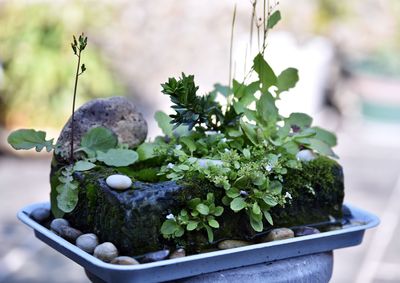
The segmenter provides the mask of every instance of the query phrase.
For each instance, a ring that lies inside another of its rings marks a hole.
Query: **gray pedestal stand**
[[[319,283],[328,283],[332,275],[333,267],[333,252],[326,253],[322,253],[291,258],[283,260],[227,270],[200,275],[175,281],[181,283],[241,283],[245,282],[258,283],[264,282],[273,283],[304,283],[308,282]],[[105,282],[92,274],[86,272],[89,279],[95,283],[100,283]]]

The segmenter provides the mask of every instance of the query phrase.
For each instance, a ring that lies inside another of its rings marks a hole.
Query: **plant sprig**
[[[73,36],[73,41],[71,44],[72,49],[75,55],[78,57],[77,66],[75,77],[73,96],[72,108],[71,125],[71,130],[70,157],[70,163],[72,164],[74,161],[74,143],[75,119],[74,117],[76,100],[78,80],[79,76],[83,74],[86,70],[86,68],[85,64],[81,64],[81,55],[82,51],[86,48],[87,42],[87,37],[82,33],[77,40],[75,36]]]

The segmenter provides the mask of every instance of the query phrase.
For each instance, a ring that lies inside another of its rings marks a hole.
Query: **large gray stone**
[[[108,128],[117,135],[119,143],[127,144],[130,147],[135,147],[144,141],[147,135],[147,124],[142,115],[131,101],[123,97],[112,97],[105,99],[96,99],[88,102],[75,111],[74,118],[74,146],[75,150],[80,144],[81,138],[90,128],[101,126]],[[56,155],[64,159],[68,159],[70,154],[71,117],[61,132],[57,142],[59,147],[56,151]]]

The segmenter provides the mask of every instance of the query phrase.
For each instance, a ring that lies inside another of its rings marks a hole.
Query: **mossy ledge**
[[[160,234],[160,228],[166,216],[170,213],[177,214],[185,205],[188,200],[196,197],[205,198],[208,192],[214,192],[216,199],[221,199],[223,192],[208,184],[200,183],[187,180],[178,184],[171,181],[164,181],[153,183],[135,181],[132,189],[121,192],[110,189],[104,181],[107,176],[117,173],[130,174],[127,168],[120,169],[98,166],[93,170],[76,174],[75,178],[79,183],[79,202],[74,211],[64,216],[70,221],[73,226],[85,232],[92,232],[97,234],[101,241],[109,241],[114,243],[124,255],[139,255],[144,253],[161,249],[173,243],[166,241]],[[289,171],[284,180],[284,190],[290,193],[292,200],[283,207],[276,207],[272,209],[271,214],[274,220],[274,227],[290,227],[329,220],[329,215],[338,218],[342,217],[341,211],[344,194],[343,174],[341,166],[334,160],[324,157],[320,157],[312,161],[303,164],[302,169]],[[227,206],[220,220],[221,227],[214,232],[216,241],[224,239],[248,239],[255,235],[248,223],[248,219],[245,213],[233,213]],[[187,233],[178,243],[186,246],[188,252],[197,252],[208,247],[206,235],[201,231]],[[58,171],[53,166],[51,181],[53,192],[57,184]],[[55,204],[53,197],[52,206],[54,212]],[[265,223],[266,229],[271,228]]]

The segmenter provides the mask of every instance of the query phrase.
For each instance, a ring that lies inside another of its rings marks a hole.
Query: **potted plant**
[[[312,125],[312,118],[304,113],[292,113],[288,118],[280,115],[276,103],[282,93],[293,88],[298,80],[298,71],[291,67],[276,75],[264,58],[267,34],[280,19],[280,11],[268,6],[256,27],[261,35],[262,44],[249,73],[241,82],[234,78],[229,86],[216,85],[214,90],[201,97],[193,76],[182,73],[181,77],[168,79],[162,86],[162,93],[170,97],[175,113],[169,116],[160,111],[154,115],[164,135],[146,142],[147,126],[142,116],[131,102],[121,97],[90,101],[75,112],[75,101],[79,76],[87,70],[80,60],[88,39],[83,34],[72,42],[72,49],[77,58],[72,116],[63,129],[57,141],[47,140],[45,132],[32,130],[18,130],[9,135],[8,142],[16,149],[54,150],[50,179],[51,187],[51,211],[40,205],[21,211],[20,218],[35,229],[37,236],[78,262],[98,277],[111,282],[133,282],[137,280],[162,281],[300,255],[330,250],[360,243],[364,229],[377,224],[377,218],[354,209],[342,210],[344,192],[343,173],[332,147],[337,144],[334,133]],[[338,230],[352,215],[365,220],[346,231]]]

